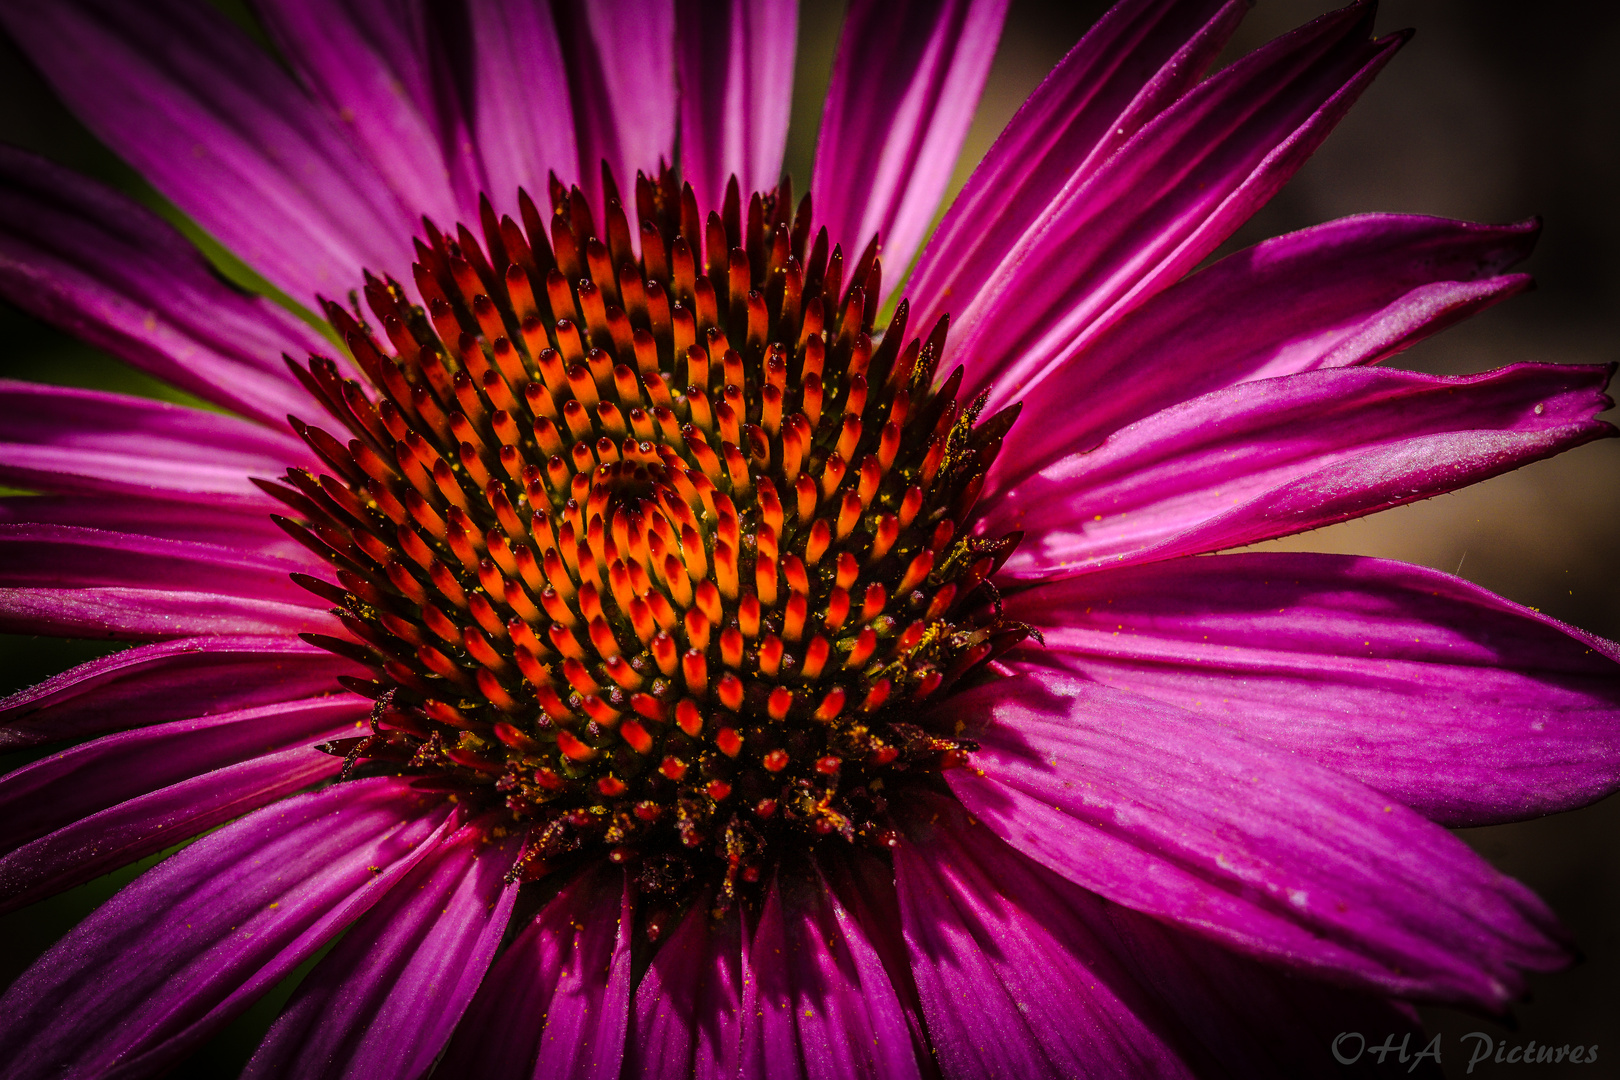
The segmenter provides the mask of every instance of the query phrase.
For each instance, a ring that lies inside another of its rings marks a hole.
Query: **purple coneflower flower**
[[[8,384],[0,480],[42,494],[2,500],[0,621],[7,630],[141,640],[5,702],[3,746],[87,739],[0,779],[0,885],[13,909],[195,836],[80,924],[0,999],[0,1050],[13,1077],[157,1075],[334,939],[265,1038],[248,1075],[393,1077],[1301,1075],[1328,1070],[1336,1030],[1413,1031],[1407,999],[1500,1009],[1567,952],[1551,912],[1444,831],[1580,806],[1620,787],[1620,649],[1438,572],[1370,559],[1286,554],[1206,555],[1441,493],[1602,436],[1608,368],[1529,365],[1452,379],[1374,366],[1426,334],[1519,291],[1535,227],[1368,215],[1289,234],[1196,269],[1311,153],[1404,38],[1371,39],[1371,5],[1334,12],[1203,78],[1244,8],[1241,0],[1125,0],[1076,46],[1013,120],[929,237],[995,46],[1004,2],[854,3],[843,32],[808,197],[780,179],[797,15],[791,3],[259,3],[259,18],[290,72],[201,2],[3,2],[0,20],[75,111],[175,204],[296,302],[320,306],[342,349],[279,307],[224,286],[174,231],[124,198],[18,151],[0,151],[0,292],[219,408],[210,412],[95,392]]]

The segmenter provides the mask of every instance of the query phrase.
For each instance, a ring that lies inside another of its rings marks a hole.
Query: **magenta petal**
[[[339,694],[138,728],[77,745],[0,776],[0,852],[5,852],[115,804],[198,775],[254,757],[308,743],[362,723],[371,708],[369,702],[355,695]]]
[[[569,70],[569,82],[579,153],[579,185],[594,207],[604,206],[599,172],[604,161],[612,170],[622,197],[632,196],[636,171],[654,176],[661,162],[673,162],[677,121],[674,0],[560,0],[554,5]]]
[[[1390,1057],[1387,1069],[1374,1070],[1370,1054],[1361,1059],[1359,1072],[1339,1064],[1330,1053],[1334,1041],[1343,1031],[1377,1032],[1373,1045],[1392,1034],[1396,1046],[1409,1035],[1409,1058],[1427,1044],[1417,1012],[1408,1005],[1347,991],[1245,958],[1201,938],[1110,903],[1105,907],[1114,929],[1114,949],[1135,974],[1139,984],[1154,993],[1162,1013],[1180,1021],[1192,1050],[1211,1064],[1199,1073],[1283,1080],[1339,1080],[1348,1075],[1412,1075],[1413,1064],[1402,1068]],[[1342,1045],[1352,1054],[1357,1043],[1352,1038]]]
[[[1092,175],[1049,207],[1028,242],[1018,244],[987,279],[963,282],[953,299],[953,355],[966,358],[965,395],[989,389],[994,410],[1020,397],[1079,349],[1087,338],[1187,273],[1273,194],[1317,146],[1405,39],[1368,40],[1374,13],[1370,4],[1359,4],[1325,16],[1243,58],[1199,84],[1143,128]]]
[[[924,237],[948,185],[993,59],[1006,12],[1007,0],[934,0],[913,4],[860,0],[852,3],[843,28],[822,119],[811,186],[816,217],[851,259],[877,234],[881,237],[881,254],[895,280],[904,274]]]
[[[575,961],[591,962],[583,972],[561,969],[553,989],[533,1071],[534,1080],[547,1080],[555,1076],[577,1077],[581,1080],[615,1080],[620,1074],[629,1022],[631,979],[631,942],[634,913],[630,884],[626,880],[618,906],[616,923],[611,922],[615,905],[603,904],[601,912],[592,916],[590,927],[581,931]],[[602,958],[599,942],[604,943],[600,931],[613,927],[612,953]]]
[[[728,179],[735,174],[742,192],[767,191],[779,182],[791,106],[797,25],[796,0],[677,0],[676,18],[678,75],[681,92],[680,119],[681,163],[684,180],[692,185],[700,208],[719,211]]]
[[[223,14],[193,0],[158,0],[134,5],[117,0],[69,0],[43,5],[8,0],[0,6],[0,21],[77,116],[185,213],[280,288],[301,301],[352,287],[366,266],[407,280],[413,219],[332,119],[314,105],[281,67]]]
[[[718,1080],[738,1076],[743,974],[741,925],[735,913],[720,922],[711,917],[707,898],[700,898],[658,949],[635,992],[624,1074],[646,1080]]]
[[[1042,628],[1045,646],[1031,657],[1214,718],[1228,730],[1351,776],[1447,826],[1478,825],[1538,816],[1584,805],[1620,788],[1620,666],[1563,625],[1448,575],[1405,564],[1362,558],[1307,554],[1248,554],[1168,561],[1040,585],[1007,599],[1006,615]]]
[[[932,1042],[944,1074],[953,1077],[1007,1076],[1025,1078],[1192,1076],[1174,1041],[1181,1035],[1118,957],[1107,903],[1011,851],[946,797],[928,795],[908,813],[910,838],[895,850],[895,874],[902,923]]]
[[[276,525],[264,509],[124,495],[85,495],[37,496],[0,496],[0,524],[58,525],[137,534],[142,536],[228,547],[245,555],[269,557],[307,564],[313,572],[326,568],[324,562]]]
[[[468,105],[472,137],[483,164],[486,192],[495,204],[515,212],[518,187],[534,192],[544,191],[549,173],[554,172],[566,183],[577,182],[580,172],[568,77],[554,16],[548,5],[520,0],[473,0],[468,5],[470,40],[467,78],[471,81]]]
[[[93,637],[176,637],[215,633],[246,634],[291,634],[308,631],[332,632],[340,623],[318,604],[322,602],[289,579],[288,571],[300,569],[300,564],[243,555],[229,549],[108,532],[53,526],[0,526],[0,626],[10,631]]]
[[[68,1075],[148,1075],[161,1072],[238,1014],[387,892],[435,844],[450,809],[440,796],[422,795],[402,780],[381,778],[347,783],[279,802],[198,841],[155,867],[95,911],[22,976],[0,1000],[0,1048],[13,1080],[40,1080]]]
[[[142,795],[66,825],[0,857],[0,913],[9,912],[88,881],[337,774],[343,765],[342,758],[300,746],[221,768]]]
[[[0,438],[0,482],[32,490],[88,494],[121,493],[274,511],[278,505],[250,482],[249,476],[280,476],[287,467],[320,465],[288,430],[272,431],[241,419],[167,403],[117,394],[0,380],[0,415],[6,419]]]
[[[1266,966],[1092,894],[1008,848],[949,799],[929,796],[909,818],[910,840],[896,851],[896,877],[918,980],[925,990],[936,1051],[947,1076],[1069,1076],[1227,1075],[1254,1080],[1340,1077],[1348,1073],[1325,1051],[1340,1030],[1418,1035],[1417,1018],[1385,1002],[1292,975],[1285,969]]]
[[[1489,227],[1417,216],[1371,215],[1344,219],[1272,239],[1228,257],[1159,294],[1104,333],[1023,399],[1024,408],[1004,443],[986,493],[1013,482],[1069,451],[1089,450],[1111,433],[1159,410],[1231,385],[1311,370],[1375,363],[1479,310],[1529,287],[1528,276],[1501,272],[1527,256],[1539,230],[1535,223]]]
[[[1372,368],[1327,370],[1246,383],[1166,409],[1115,434],[1094,451],[1068,455],[1006,491],[976,528],[993,533],[1022,529],[1026,537],[1003,569],[1010,577],[1029,578],[1234,547],[1306,530],[1456,489],[1616,432],[1596,415],[1612,406],[1603,392],[1613,367],[1518,365],[1482,375],[1446,377]]]
[[[1237,0],[1127,0],[1112,7],[1044,80],[1007,125],[950,206],[922,254],[907,287],[914,327],[930,328],[941,314],[961,309],[954,297],[968,295],[1012,254],[1036,236],[1048,208],[1097,169],[1108,156],[1196,82],[1233,31],[1247,6]]]
[[[1524,970],[1551,970],[1567,962],[1553,915],[1524,887],[1498,873],[1445,830],[1359,783],[1292,755],[1243,740],[1198,715],[1061,673],[1033,669],[951,698],[943,722],[961,718],[980,747],[970,767],[946,774],[952,789],[971,813],[1016,848],[1076,883],[1128,907],[1190,929],[1240,951],[1373,992],[1499,1008],[1524,990]]]
[[[436,1075],[469,1080],[524,1080],[566,1076],[583,1080],[617,1080],[621,1072],[630,1005],[631,895],[623,873],[604,861],[565,886],[522,932],[492,967],[469,1008]]]
[[[200,254],[168,223],[127,197],[20,150],[0,146],[0,295],[32,314],[198,397],[281,429],[287,412],[306,409],[310,398],[284,367],[283,352],[298,356],[326,349],[322,339],[295,317],[263,299],[243,296],[220,281]]]
[[[269,36],[315,96],[320,99],[393,190],[402,206],[445,223],[476,219],[479,182],[472,148],[457,110],[444,107],[428,46],[430,31],[424,0],[346,0],[340,4],[310,0],[256,0],[254,8]]]
[[[34,588],[18,589],[0,588],[0,629],[4,632],[87,638],[152,640],[176,636],[243,633],[253,634],[338,633],[342,623],[315,608],[213,593],[161,588],[110,586],[66,589]]]
[[[433,849],[352,927],[339,945],[304,979],[245,1070],[243,1078],[293,1078],[344,1077],[386,1079],[426,1076],[460,1019],[499,946],[519,889],[504,880],[518,853],[521,835],[493,842],[485,824],[466,825]]]
[[[925,1077],[934,1076],[933,1055],[904,934],[892,860],[858,848],[842,853],[823,850],[817,856],[817,866],[834,895],[870,945],[889,980],[910,1033],[912,1047]]]
[[[243,709],[302,698],[335,689],[338,674],[359,674],[363,669],[350,661],[291,637],[222,636],[180,639],[140,646],[83,664],[0,701],[0,750],[11,750],[58,740],[68,740],[177,719]]]
[[[918,1078],[920,1074],[904,1012],[876,951],[861,929],[819,875],[784,871],[770,886],[750,948],[749,981],[744,1000],[741,1075],[816,1078]]]

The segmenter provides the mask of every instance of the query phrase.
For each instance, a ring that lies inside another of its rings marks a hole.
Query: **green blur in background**
[[[1517,362],[1604,363],[1620,359],[1620,70],[1620,7],[1572,0],[1529,6],[1500,0],[1394,0],[1383,5],[1379,33],[1416,25],[1418,34],[1299,175],[1218,253],[1335,217],[1370,211],[1414,212],[1496,223],[1542,215],[1545,231],[1529,266],[1540,287],[1421,344],[1392,363],[1433,373],[1461,374]],[[1451,495],[1264,546],[1268,549],[1350,553],[1406,560],[1454,573],[1582,628],[1620,639],[1620,445],[1620,440],[1588,446]],[[1424,1009],[1431,1035],[1439,1032],[1446,1076],[1466,1075],[1465,1032],[1483,1031],[1500,1041],[1603,1046],[1599,1066],[1539,1065],[1535,1076],[1620,1076],[1620,922],[1620,797],[1591,808],[1520,825],[1464,830],[1462,835],[1498,867],[1535,888],[1571,929],[1586,960],[1568,972],[1532,977],[1533,1000],[1514,1009],[1518,1029],[1450,1009]],[[13,47],[0,35],[0,137],[121,188],[167,214],[235,280],[252,288],[258,279],[182,219],[68,114]],[[1015,1],[985,95],[957,170],[958,187],[1016,108],[1107,5]],[[191,402],[186,397],[0,302],[0,375]],[[808,183],[821,102],[829,77],[843,5],[806,0],[803,5],[788,168],[801,192]],[[0,984],[7,984],[62,934],[157,857],[0,920]],[[171,1075],[197,1078],[235,1075],[311,961]],[[0,695],[109,651],[105,644],[0,635]],[[1318,14],[1328,0],[1261,0],[1235,36],[1222,64]],[[1506,1065],[1480,1064],[1473,1076],[1510,1075]],[[252,21],[238,4],[220,4],[247,25]],[[28,758],[0,757],[6,771]]]

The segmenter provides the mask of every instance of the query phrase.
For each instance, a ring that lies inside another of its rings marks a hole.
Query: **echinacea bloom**
[[[95,392],[6,384],[0,482],[41,493],[0,500],[0,622],[7,630],[143,641],[5,702],[6,748],[83,740],[0,779],[0,885],[10,910],[196,836],[86,919],[0,998],[0,1053],[14,1078],[159,1075],[327,944],[247,1069],[250,1077],[1293,1076],[1328,1071],[1334,1031],[1415,1031],[1409,1000],[1499,1009],[1568,953],[1552,913],[1444,830],[1571,809],[1620,787],[1620,649],[1442,573],[1366,558],[1219,552],[1438,494],[1606,435],[1608,368],[1526,365],[1450,379],[1375,366],[1422,337],[1518,291],[1536,229],[1381,214],[1331,222],[1198,266],[1296,170],[1405,39],[1371,37],[1371,4],[1330,13],[1206,78],[1243,0],[1124,0],[1077,45],[1020,111],[929,235],[995,47],[1004,2],[853,3],[803,200],[781,176],[797,12],[782,1],[426,5],[261,0],[257,14],[285,67],[201,1],[3,0],[0,21],[72,108],[179,208],[296,302],[321,310],[334,337],[220,282],[176,232],[124,198],[19,151],[0,150],[0,294],[217,407],[207,411]]]

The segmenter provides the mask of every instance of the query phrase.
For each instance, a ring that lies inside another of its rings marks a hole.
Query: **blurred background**
[[[1540,287],[1416,347],[1393,363],[1433,373],[1471,373],[1514,362],[1605,363],[1620,359],[1620,53],[1620,5],[1552,0],[1533,5],[1499,0],[1391,0],[1381,6],[1379,33],[1415,26],[1419,32],[1298,176],[1221,251],[1342,215],[1399,210],[1498,223],[1542,215],[1546,230],[1528,266]],[[1585,629],[1620,639],[1620,439],[1585,447],[1463,491],[1265,547],[1374,555],[1419,563],[1459,575]],[[1431,1032],[1440,1032],[1447,1076],[1465,1075],[1464,1033],[1478,1030],[1517,1043],[1602,1045],[1597,1066],[1537,1065],[1536,1075],[1620,1076],[1620,808],[1620,797],[1586,809],[1529,823],[1463,831],[1464,839],[1544,898],[1571,929],[1585,960],[1569,971],[1532,979],[1533,999],[1515,1007],[1510,1026],[1452,1010],[1424,1009]],[[174,219],[232,276],[248,281],[243,269],[182,219],[67,113],[15,49],[0,34],[0,140],[24,146],[130,192]],[[1107,6],[1096,2],[1014,2],[989,83],[957,171],[958,186],[1031,90]],[[183,400],[182,396],[0,303],[0,375]],[[788,167],[801,190],[810,173],[819,108],[829,75],[843,5],[810,1],[803,5]],[[152,860],[0,920],[0,986],[8,983],[48,945]],[[107,651],[102,644],[0,635],[0,696]],[[295,981],[295,976],[218,1037],[176,1076],[235,1075]],[[1259,0],[1229,48],[1222,64],[1323,11],[1314,0]],[[1493,1075],[1509,1066],[1481,1064],[1473,1075]],[[220,4],[249,25],[240,5]],[[0,769],[23,761],[0,757]]]

